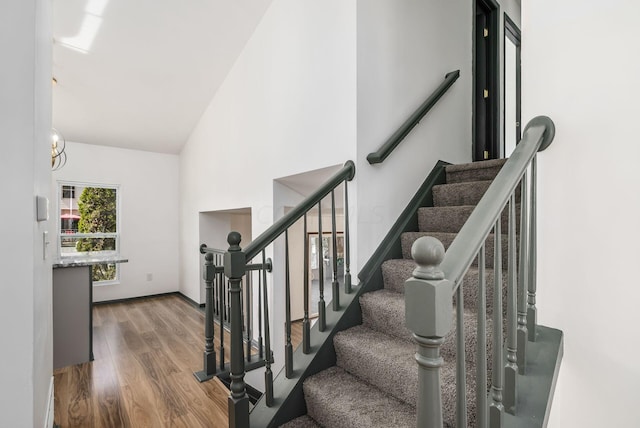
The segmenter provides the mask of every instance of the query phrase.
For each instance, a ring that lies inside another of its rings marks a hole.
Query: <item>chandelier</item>
[[[51,162],[52,170],[55,171],[63,167],[66,163],[67,159],[65,151],[66,146],[66,142],[64,138],[61,133],[54,128],[52,128],[51,137]]]

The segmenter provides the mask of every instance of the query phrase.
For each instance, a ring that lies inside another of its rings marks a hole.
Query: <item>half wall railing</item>
[[[475,374],[467,372],[463,311],[464,305],[464,276],[475,259],[479,267],[477,301],[469,303],[477,305],[477,331],[475,388],[476,427],[502,428],[505,412],[518,415],[517,382],[526,372],[527,362],[525,358],[528,343],[536,340],[537,321],[536,317],[537,153],[546,149],[554,139],[555,127],[550,118],[540,116],[529,122],[522,139],[446,252],[441,242],[432,237],[421,237],[412,246],[412,255],[417,265],[412,277],[405,282],[406,323],[418,345],[416,356],[419,376],[419,387],[417,409],[417,426],[423,428],[439,428],[443,427],[442,392],[440,381],[440,370],[444,363],[439,351],[447,336],[453,331],[455,317],[456,345],[456,423],[459,428],[467,427],[468,418],[467,399],[467,379]],[[493,290],[491,318],[487,318],[487,290],[485,266],[485,245],[493,245]],[[503,233],[501,226],[505,214],[509,218],[506,234],[508,244],[506,298],[503,303]],[[487,349],[487,335],[491,338],[489,356]],[[516,229],[518,209],[520,217],[518,234]],[[487,365],[488,359],[491,364],[490,380]],[[485,334],[487,326],[491,326],[491,334]]]
[[[319,331],[326,330],[325,273],[325,256],[329,254],[332,274],[332,311],[340,310],[338,270],[338,234],[336,192],[342,186],[344,222],[342,226],[343,239],[342,262],[344,273],[344,293],[351,294],[349,218],[347,182],[355,177],[355,163],[349,161],[317,190],[292,209],[243,249],[240,245],[242,237],[237,231],[228,234],[229,247],[220,260],[219,250],[202,245],[200,251],[205,254],[204,276],[206,287],[204,370],[195,374],[204,381],[218,373],[214,345],[214,318],[219,317],[220,335],[224,335],[224,308],[227,303],[230,307],[230,394],[228,399],[229,428],[249,428],[249,399],[244,378],[247,369],[265,366],[264,400],[267,406],[274,405],[272,364],[273,360],[272,346],[279,346],[271,343],[267,274],[272,268],[271,260],[266,257],[267,247],[280,237],[284,242],[285,322],[284,358],[284,371],[287,379],[293,376],[293,349],[292,338],[290,261],[289,252],[292,226],[299,221],[303,222],[304,267],[303,292],[302,347],[304,355],[311,352],[310,337],[309,279],[310,267],[308,217],[311,212],[317,212],[317,232],[319,237],[316,249],[319,294],[317,323]],[[331,228],[323,224],[323,200],[330,196]],[[253,342],[251,313],[255,313],[256,306],[259,329],[257,342]],[[325,251],[323,240],[323,231],[331,230],[330,251]],[[254,346],[258,348],[257,359],[250,360]],[[221,350],[220,368],[224,368],[224,350]],[[257,294],[258,298],[254,304],[253,297]],[[254,289],[257,283],[257,293]],[[262,341],[264,337],[264,352]]]
[[[204,243],[201,248],[205,261],[203,268],[203,276],[205,283],[205,349],[203,353],[203,370],[193,373],[200,382],[206,381],[215,376],[226,377],[229,373],[230,368],[227,359],[228,351],[225,347],[225,337],[230,334],[231,326],[231,292],[229,284],[224,275],[224,255],[227,251],[207,247]],[[267,272],[272,272],[272,260],[267,258],[264,264],[248,265],[246,270],[251,273],[245,276],[246,285],[242,291],[243,308],[253,308],[257,297],[257,329],[253,330],[253,310],[242,310],[242,322],[243,341],[246,346],[245,358],[246,368],[250,370],[264,366],[268,354],[265,358],[262,317],[262,307],[263,279]],[[215,346],[215,328],[218,328],[218,347]]]

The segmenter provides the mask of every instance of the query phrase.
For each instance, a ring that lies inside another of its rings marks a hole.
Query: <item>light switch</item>
[[[49,203],[48,199],[44,196],[36,196],[37,219],[37,221],[47,221],[49,216]]]

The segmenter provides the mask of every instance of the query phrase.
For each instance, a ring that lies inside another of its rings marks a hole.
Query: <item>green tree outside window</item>
[[[78,233],[115,233],[117,225],[117,206],[116,189],[110,188],[85,187],[78,200],[78,209],[80,216],[78,227]],[[80,238],[76,244],[76,250],[79,252],[116,251],[116,239],[111,237],[101,237],[99,238]],[[101,264],[93,266],[93,281],[103,281],[114,280],[116,276],[116,264]]]

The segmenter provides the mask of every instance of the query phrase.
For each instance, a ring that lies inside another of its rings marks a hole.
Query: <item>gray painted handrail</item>
[[[244,252],[246,256],[246,260],[250,260],[265,248],[313,207],[339,185],[346,180],[351,181],[355,175],[355,165],[353,161],[347,161],[342,168],[331,177],[321,186],[288,213],[280,219],[244,248]],[[220,250],[208,247],[203,243],[199,248],[202,254],[210,252],[225,252]]]
[[[545,150],[551,143],[555,135],[555,127],[553,121],[545,116],[538,116],[530,121],[525,130],[521,140],[507,162],[504,165],[448,249],[440,266],[446,277],[454,283],[454,291],[458,286],[462,277],[480,249],[514,190],[537,152]]]
[[[250,260],[265,248],[313,207],[339,185],[346,180],[351,181],[355,175],[355,165],[353,161],[347,161],[342,168],[338,171],[313,193],[306,198],[288,213],[277,221],[243,249],[246,256],[246,260]]]
[[[226,252],[226,250],[216,249],[217,248],[208,247],[207,244],[201,244],[200,247],[200,253],[202,254],[209,253],[220,254],[224,255]]]
[[[376,152],[370,153],[367,157],[368,163],[373,164],[382,163],[400,143],[431,109],[447,91],[460,76],[460,70],[455,70],[445,75],[445,79],[427,99],[423,103],[399,128]]]

